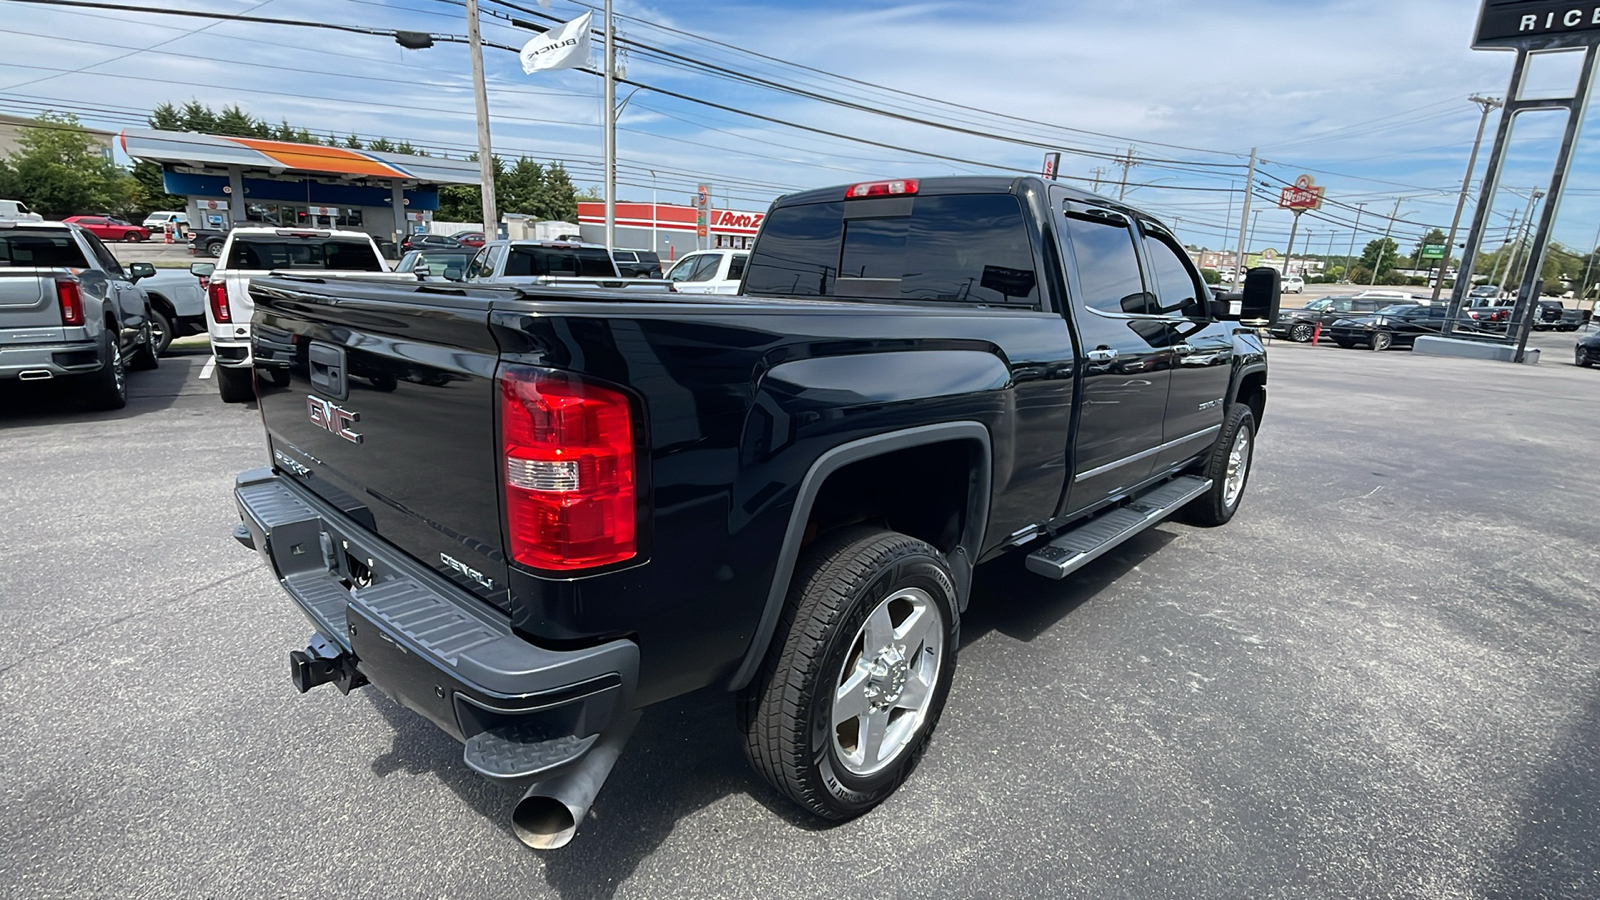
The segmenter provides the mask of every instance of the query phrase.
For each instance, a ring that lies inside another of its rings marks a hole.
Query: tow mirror
[[[135,262],[129,264],[127,268],[130,279],[134,281],[152,277],[156,275],[156,270],[152,263],[146,262]]]
[[[1242,292],[1239,320],[1245,324],[1263,325],[1275,321],[1279,312],[1281,303],[1281,274],[1275,269],[1267,267],[1258,267],[1248,270]]]
[[[199,278],[209,278],[214,272],[217,265],[213,263],[197,262],[189,264],[189,272]]]

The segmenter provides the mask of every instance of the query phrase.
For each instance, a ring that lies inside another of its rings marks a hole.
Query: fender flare
[[[972,584],[972,571],[980,551],[986,530],[992,489],[992,446],[988,428],[974,420],[928,425],[876,435],[843,444],[822,454],[812,465],[801,482],[780,549],[771,587],[751,642],[729,684],[730,691],[743,689],[753,678],[769,650],[797,562],[806,525],[817,496],[831,474],[852,463],[904,449],[955,440],[974,441],[981,445],[974,489],[969,495],[967,520],[960,540],[950,559],[961,606],[964,610]]]

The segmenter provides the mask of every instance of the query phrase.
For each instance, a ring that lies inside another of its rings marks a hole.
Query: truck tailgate
[[[393,293],[350,284],[335,301],[315,292],[321,285],[257,275],[252,280],[254,347],[260,404],[275,467],[399,549],[469,591],[502,608],[507,607],[497,458],[495,370],[499,352],[488,326],[488,301],[455,293],[407,293],[398,305]],[[360,582],[363,560],[341,558],[343,548],[331,548],[354,582]]]

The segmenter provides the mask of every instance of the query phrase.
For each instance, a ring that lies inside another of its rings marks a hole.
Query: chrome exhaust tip
[[[22,381],[39,381],[50,380],[55,376],[50,370],[42,369],[36,370],[27,370],[21,371],[18,375],[18,379]]]
[[[572,841],[636,725],[640,715],[636,709],[622,716],[575,766],[564,774],[535,784],[528,788],[511,813],[514,834],[528,847],[539,850],[561,849]]]

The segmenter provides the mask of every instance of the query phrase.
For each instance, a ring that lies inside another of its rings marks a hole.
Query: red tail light
[[[67,326],[80,326],[85,323],[84,310],[79,282],[75,279],[67,278],[58,278],[54,281],[63,324]]]
[[[858,198],[884,196],[914,195],[918,193],[919,182],[916,178],[899,180],[864,183],[857,184],[850,187],[846,194],[846,198]]]
[[[501,425],[509,549],[513,560],[538,569],[570,571],[622,562],[637,555],[636,503],[637,486],[631,406],[625,395],[560,372],[509,365],[500,371]]]
[[[206,287],[213,317],[217,323],[231,323],[231,315],[226,284],[224,281],[209,281]]]

